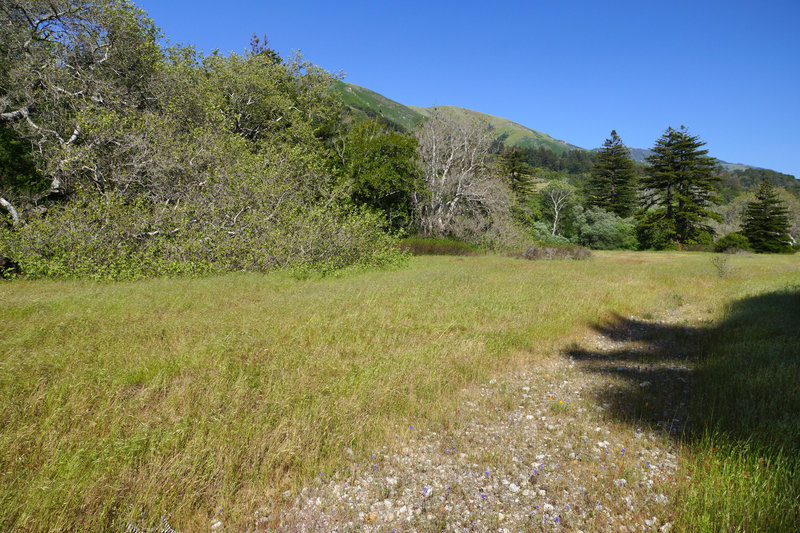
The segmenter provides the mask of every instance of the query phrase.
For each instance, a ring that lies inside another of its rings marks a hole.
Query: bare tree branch
[[[12,219],[12,224],[15,226],[20,223],[20,218],[19,214],[13,205],[9,201],[4,198],[0,197],[0,206],[6,209],[6,210],[10,215]]]

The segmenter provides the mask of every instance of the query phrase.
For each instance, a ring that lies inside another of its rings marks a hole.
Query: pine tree
[[[602,148],[598,151],[596,161],[593,166],[588,183],[589,205],[599,207],[614,213],[623,218],[629,216],[634,208],[637,173],[629,151],[615,131],[611,130],[611,138],[605,140]]]
[[[705,222],[709,219],[720,220],[720,215],[710,210],[710,206],[719,202],[715,194],[715,185],[719,178],[714,172],[717,160],[707,156],[708,151],[700,148],[706,144],[696,136],[690,135],[683,125],[679,131],[669,127],[657,141],[653,149],[655,154],[647,158],[650,167],[641,182],[643,193],[643,208],[639,215],[639,234],[652,246],[661,247],[674,243],[679,245],[696,243],[705,234],[713,234],[713,229]]]
[[[532,178],[533,170],[528,163],[524,151],[517,146],[513,146],[504,150],[497,156],[498,169],[501,175],[507,182],[519,200],[522,200],[531,194],[533,190]]]
[[[778,197],[778,193],[770,183],[765,181],[761,183],[754,200],[746,205],[743,219],[742,232],[748,239],[753,250],[757,252],[768,253],[778,253],[790,251],[788,210]]]

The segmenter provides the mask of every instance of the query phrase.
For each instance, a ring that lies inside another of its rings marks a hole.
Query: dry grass
[[[597,253],[591,261],[532,262],[494,257],[415,257],[404,270],[352,273],[320,280],[298,280],[282,275],[230,275],[205,279],[163,280],[110,284],[74,282],[18,281],[0,284],[0,530],[101,530],[125,524],[154,525],[162,515],[179,530],[203,529],[221,508],[231,526],[247,524],[254,510],[320,472],[342,467],[345,447],[361,453],[411,422],[437,428],[450,422],[459,391],[513,369],[532,364],[611,311],[628,314],[645,309],[655,312],[670,307],[676,295],[699,314],[715,313],[724,302],[741,293],[796,281],[796,259],[789,257],[737,256],[730,259],[736,273],[720,279],[706,254]]]

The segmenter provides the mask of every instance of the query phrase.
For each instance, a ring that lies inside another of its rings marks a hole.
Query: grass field
[[[400,436],[409,423],[430,429],[459,423],[450,412],[462,390],[523,365],[535,365],[541,357],[553,357],[569,339],[611,313],[656,315],[679,302],[696,317],[741,320],[733,302],[794,287],[789,296],[772,300],[795,322],[799,269],[797,256],[731,256],[725,276],[701,253],[598,253],[589,261],[531,262],[497,257],[413,257],[404,269],[356,272],[325,279],[297,280],[285,275],[236,274],[207,278],[105,284],[87,282],[18,281],[0,284],[0,530],[112,530],[126,523],[155,524],[163,516],[180,531],[205,528],[216,509],[225,509],[227,524],[246,524],[253,513],[319,473],[344,467],[344,448],[360,454]],[[797,471],[797,453],[782,440],[752,442],[755,463],[783,478]],[[796,330],[789,330],[774,353],[771,336],[730,341],[755,342],[765,351],[759,365],[778,364],[779,370],[761,379],[797,371]],[[726,422],[708,428],[711,450],[725,437],[734,452],[739,442],[753,437],[747,427],[737,433]],[[798,382],[765,383],[754,399],[796,396]],[[728,489],[709,489],[696,496],[708,474],[683,489],[695,496],[687,520],[703,516],[704,495]],[[703,473],[703,443],[693,442],[694,472]],[[723,337],[709,353],[739,352]],[[769,404],[795,432],[798,424],[785,417],[781,402]],[[727,389],[704,391],[711,406]]]

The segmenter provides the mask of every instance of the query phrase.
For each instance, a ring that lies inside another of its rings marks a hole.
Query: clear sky
[[[554,0],[518,2],[458,1],[351,1],[321,2],[285,1],[133,0],[151,16],[170,42],[192,44],[205,51],[244,52],[252,34],[267,35],[271,46],[285,56],[298,49],[306,59],[330,71],[346,73],[345,81],[364,86],[408,106],[456,105],[503,117],[582,147],[599,147],[614,128],[629,147],[649,148],[668,126],[686,126],[706,143],[711,155],[726,161],[770,168],[800,177],[800,0],[704,1],[635,2]]]

